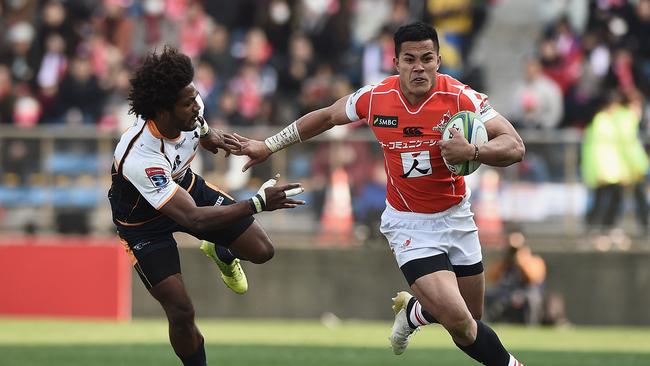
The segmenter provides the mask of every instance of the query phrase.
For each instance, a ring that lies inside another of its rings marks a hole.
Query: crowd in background
[[[230,126],[282,125],[303,113],[325,105],[362,85],[378,81],[394,72],[392,33],[399,25],[412,20],[430,21],[441,34],[443,71],[484,91],[480,65],[471,65],[469,55],[476,38],[496,1],[452,0],[241,0],[237,1],[161,0],[104,0],[100,2],[85,0],[16,0],[0,2],[0,123],[26,127],[38,125],[93,124],[108,130],[129,124],[125,96],[128,90],[129,73],[147,52],[172,44],[195,60],[197,86],[206,101],[206,115],[211,122]],[[539,2],[546,25],[535,54],[529,57],[513,98],[512,110],[508,112],[519,128],[583,127],[589,122],[603,101],[607,90],[618,87],[629,100],[642,101],[650,92],[650,0],[575,0]]]
[[[195,85],[205,101],[205,115],[211,125],[235,131],[244,127],[283,126],[304,113],[324,106],[366,84],[374,83],[395,72],[392,61],[395,55],[392,35],[399,25],[415,20],[429,21],[439,32],[443,62],[440,70],[490,95],[483,76],[485,61],[470,57],[477,38],[499,0],[101,0],[0,0],[0,125],[27,129],[39,126],[71,128],[97,128],[101,131],[120,131],[132,124],[127,98],[130,73],[147,53],[171,44],[193,59],[195,66]],[[500,109],[519,130],[552,130],[568,127],[589,130],[599,112],[606,110],[608,97],[614,89],[622,96],[621,108],[632,109],[636,120],[626,124],[631,141],[639,142],[639,131],[650,135],[646,100],[650,94],[650,0],[552,0],[536,2],[544,27],[536,42],[536,51],[527,58],[520,78],[490,88],[507,88],[512,97],[507,107]],[[354,198],[356,219],[371,221],[383,207],[382,192],[382,158],[364,142],[337,146]],[[316,198],[313,207],[318,211],[332,170],[330,144],[321,144],[309,157],[293,153],[290,165],[296,178],[309,177]],[[28,146],[29,142],[17,141],[4,151],[2,173],[20,173],[25,169],[32,173],[44,169],[33,164],[38,150]],[[544,181],[553,175],[553,164],[564,161],[553,156],[540,157],[530,148],[526,161],[518,165],[520,177]],[[645,220],[647,224],[646,168],[630,167],[614,185],[636,185],[638,200],[646,199]],[[602,177],[585,181],[596,192],[604,193]],[[593,177],[593,172],[583,172],[583,177]],[[73,161],[66,154],[60,162]],[[514,60],[520,52],[512,49]]]
[[[206,1],[190,0],[105,0],[100,2],[85,0],[15,0],[0,3],[1,26],[0,31],[0,123],[27,128],[38,125],[96,125],[108,131],[129,124],[125,97],[128,90],[129,73],[147,52],[171,44],[195,60],[197,87],[206,102],[206,115],[211,123],[231,126],[282,125],[303,113],[325,105],[364,84],[378,81],[394,72],[392,33],[400,25],[410,20],[423,19],[432,21],[445,35],[449,45],[444,48],[446,71],[458,77],[462,76],[463,64],[478,28],[485,18],[488,1],[328,0],[237,0]]]
[[[546,24],[535,55],[530,57],[525,64],[523,80],[517,86],[514,99],[515,105],[512,118],[520,128],[553,129],[559,127],[583,127],[588,124],[599,109],[605,104],[610,91],[618,89],[630,103],[641,104],[650,96],[650,36],[650,0],[626,1],[622,0],[542,1],[539,8],[547,8]],[[563,3],[564,7],[552,7],[554,3]]]

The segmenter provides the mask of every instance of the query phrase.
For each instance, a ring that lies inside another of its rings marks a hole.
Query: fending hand
[[[280,186],[276,186],[281,174],[276,174],[275,177],[268,180],[262,185],[255,196],[250,199],[255,213],[258,213],[262,211],[272,211],[277,209],[294,208],[300,205],[304,205],[305,201],[288,198],[304,192],[304,189],[300,183],[291,183]]]
[[[254,165],[264,162],[272,153],[263,141],[251,139],[235,133],[233,135],[238,141],[240,148],[231,152],[235,155],[248,156],[249,159],[242,168],[242,172],[244,172]]]

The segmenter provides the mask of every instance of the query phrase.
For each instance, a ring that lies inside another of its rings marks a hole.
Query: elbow
[[[199,232],[207,230],[207,226],[205,220],[203,220],[202,216],[197,213],[199,212],[193,212],[185,216],[185,221],[182,225],[194,232]]]
[[[526,150],[524,145],[522,141],[521,142],[520,140],[515,149],[515,163],[517,162],[521,162],[524,158]]]

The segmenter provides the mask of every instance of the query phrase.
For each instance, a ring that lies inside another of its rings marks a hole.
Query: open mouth
[[[418,77],[411,80],[413,81],[411,82],[416,83],[426,83],[427,81],[427,79],[426,78]]]

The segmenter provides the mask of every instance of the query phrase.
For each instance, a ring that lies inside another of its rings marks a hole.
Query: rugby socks
[[[176,353],[179,358],[182,362],[184,366],[207,366],[206,353],[205,355],[204,339],[202,339],[199,347],[195,353],[190,355],[186,355],[184,356]]]
[[[231,264],[236,258],[236,256],[227,248],[217,245],[215,247],[215,251],[218,258],[223,262],[227,264]]]
[[[461,350],[474,359],[484,365],[489,366],[524,366],[511,355],[510,355],[504,347],[496,334],[490,327],[480,321],[477,320],[477,336],[475,341],[473,344],[466,346],[456,344]]]
[[[413,329],[429,324],[438,322],[431,314],[424,310],[419,301],[414,297],[412,297],[407,305],[406,309],[407,315],[407,319],[409,326]]]

